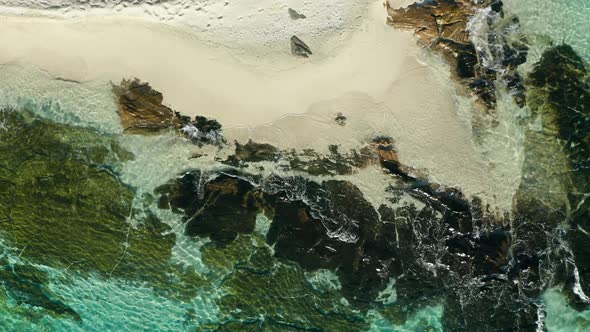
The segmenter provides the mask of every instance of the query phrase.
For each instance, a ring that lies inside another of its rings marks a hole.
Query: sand
[[[281,38],[252,35],[253,42],[232,45],[233,35],[222,39],[224,29],[204,33],[182,24],[164,24],[129,16],[75,16],[60,19],[41,17],[39,12],[0,16],[0,64],[13,63],[34,64],[56,78],[86,82],[101,80],[119,81],[124,77],[137,77],[148,82],[165,95],[165,103],[186,115],[203,115],[215,118],[224,125],[224,133],[229,140],[245,141],[249,138],[274,144],[282,148],[312,148],[321,152],[326,151],[329,144],[339,144],[342,150],[360,147],[376,135],[389,135],[395,138],[401,161],[417,168],[425,169],[432,179],[448,185],[462,188],[467,195],[478,195],[503,209],[509,210],[514,189],[518,183],[512,178],[494,178],[489,176],[490,163],[472,142],[470,125],[457,110],[453,86],[446,75],[419,60],[419,50],[411,33],[397,31],[386,25],[386,12],[381,1],[375,1],[361,10],[352,4],[350,13],[341,15],[342,31],[334,30],[331,24],[326,30],[312,24],[307,32],[302,25],[300,36],[318,34],[308,42],[314,53],[309,59],[297,58],[289,53],[289,30]],[[334,122],[337,113],[342,113],[348,118],[345,127]],[[405,1],[391,0],[392,6],[400,5]]]
[[[3,49],[0,59],[1,64],[16,61],[33,63],[56,77],[84,81],[105,79],[117,82],[123,77],[136,76],[151,83],[154,87],[164,93],[166,102],[184,114],[202,114],[215,117],[227,126],[253,126],[271,122],[285,114],[304,113],[313,102],[336,97],[351,91],[360,91],[373,96],[379,96],[400,70],[400,63],[414,44],[408,35],[397,32],[385,26],[385,13],[377,1],[372,8],[372,14],[380,13],[378,17],[373,16],[337,55],[323,55],[325,49],[334,49],[333,40],[326,40],[324,45],[309,44],[319,54],[310,59],[298,59],[289,54],[289,35],[279,44],[274,45],[278,52],[261,57],[255,51],[245,54],[236,54],[226,48],[208,46],[198,42],[189,30],[131,19],[93,17],[71,21],[31,18],[7,17],[2,19],[1,43],[11,47]]]

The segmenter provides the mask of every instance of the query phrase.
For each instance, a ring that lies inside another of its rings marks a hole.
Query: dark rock
[[[256,143],[250,140],[246,144],[242,144],[235,142],[236,147],[235,154],[229,158],[235,159],[239,161],[246,162],[275,161],[279,158],[280,154],[279,150],[275,147],[269,144]]]
[[[288,12],[291,19],[296,20],[300,19],[304,19],[307,17],[304,15],[299,13],[293,9],[292,8],[288,8]]]
[[[438,0],[417,2],[405,8],[395,9],[388,7],[388,23],[397,28],[414,31],[422,46],[431,48],[444,56],[451,66],[453,77],[462,84],[474,92],[487,109],[493,109],[496,105],[495,91],[496,87],[494,83],[498,78],[504,79],[516,76],[516,67],[525,62],[528,49],[525,42],[506,38],[519,30],[519,23],[517,18],[513,18],[510,24],[497,23],[505,19],[501,1],[490,0],[482,1]],[[489,52],[485,50],[477,51],[470,38],[470,33],[467,28],[468,21],[480,10],[491,6],[491,13],[487,20],[488,29],[487,42],[482,48],[489,48]],[[525,105],[523,88],[516,89],[513,81],[512,90],[516,102],[520,107]]]
[[[368,148],[364,148],[359,151],[353,150],[345,153],[341,153],[336,145],[331,145],[329,148],[330,153],[326,155],[320,154],[310,149],[305,150],[300,153],[293,151],[285,155],[289,162],[289,166],[292,170],[303,171],[311,175],[339,175],[352,174],[358,169],[363,168],[376,162],[376,154]]]
[[[477,79],[472,81],[469,86],[474,92],[483,102],[487,107],[491,108],[495,108],[496,104],[495,87],[493,83],[485,79]]]
[[[310,48],[300,39],[296,36],[292,36],[290,40],[291,40],[291,51],[293,55],[306,58],[313,54]]]
[[[590,119],[590,89],[586,64],[576,53],[572,47],[564,44],[551,47],[545,51],[529,76],[528,81],[531,86],[529,93],[533,96],[531,106],[536,115],[541,117],[548,136],[552,134],[559,153],[565,153],[569,164],[558,171],[564,174],[562,182],[567,191],[561,205],[540,203],[537,208],[543,211],[556,211],[542,216],[545,223],[552,222],[557,226],[564,220],[568,220],[568,228],[564,238],[571,247],[571,252],[565,251],[560,261],[566,262],[560,280],[565,282],[571,299],[575,299],[574,307],[587,308],[590,304],[586,295],[590,293],[590,262],[588,249],[590,242],[588,235],[590,228],[590,203],[584,195],[590,191]],[[558,233],[554,237],[558,242],[564,236]]]
[[[214,175],[204,174],[198,171],[193,171],[187,173],[170,183],[156,189],[156,193],[161,194],[159,208],[170,208],[177,213],[183,213],[186,226],[186,233],[191,236],[199,236],[208,237],[219,244],[226,244],[234,240],[239,233],[247,234],[253,232],[256,220],[256,216],[261,210],[260,199],[254,185],[240,177],[229,174],[218,174]]]
[[[181,130],[193,143],[200,145],[205,144],[209,144],[221,146],[226,143],[225,139],[221,133],[221,124],[215,120],[200,116],[196,116],[194,120],[185,122]]]
[[[345,126],[346,124],[347,118],[342,113],[338,113],[335,119],[334,119],[337,124],[341,126]]]
[[[329,181],[319,184],[300,178],[273,178],[265,186],[265,199],[274,209],[273,222],[267,236],[268,242],[274,245],[276,255],[297,262],[306,270],[313,270],[324,268],[337,270],[343,289],[344,296],[350,301],[366,308],[389,280],[387,273],[381,275],[380,271],[387,263],[365,253],[365,244],[374,238],[377,224],[379,219],[377,213],[365,199],[359,189],[346,181]],[[304,194],[293,199],[293,190]]]

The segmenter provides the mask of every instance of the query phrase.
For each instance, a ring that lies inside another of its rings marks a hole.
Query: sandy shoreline
[[[314,102],[334,98],[349,92],[362,92],[378,98],[393,79],[399,76],[401,62],[414,46],[409,35],[395,31],[385,26],[385,13],[376,2],[368,20],[335,55],[315,56],[309,59],[298,59],[285,52],[258,58],[255,54],[240,55],[223,48],[206,46],[196,40],[188,30],[131,19],[109,18],[91,18],[69,21],[40,18],[2,17],[1,24],[0,42],[10,46],[1,52],[0,63],[21,62],[32,63],[56,77],[81,81],[106,80],[117,82],[123,77],[135,76],[150,83],[164,94],[166,103],[184,114],[203,114],[217,118],[227,126],[253,126],[269,123],[286,114],[303,114]],[[317,49],[318,54],[335,47],[331,39]],[[285,36],[283,48],[289,50],[289,36]]]
[[[38,17],[0,16],[0,44],[5,45],[0,53],[0,64],[15,63],[34,64],[54,77],[85,82],[100,80],[117,82],[126,77],[137,77],[148,82],[164,94],[164,102],[184,114],[210,116],[224,124],[224,132],[229,141],[253,139],[274,144],[282,148],[311,148],[324,152],[329,144],[339,144],[342,150],[357,148],[376,135],[390,135],[395,138],[402,162],[426,170],[433,179],[445,184],[462,188],[467,195],[494,196],[495,204],[509,209],[512,193],[505,190],[515,185],[488,177],[489,162],[478,152],[471,139],[471,130],[456,110],[452,84],[415,58],[418,51],[412,34],[397,31],[385,24],[386,14],[381,1],[371,3],[362,23],[348,35],[338,33],[321,44],[309,44],[316,53],[309,59],[296,58],[289,54],[288,36],[283,44],[277,42],[275,51],[263,55],[213,46],[202,42],[187,29],[130,18],[87,17],[83,19],[61,20]],[[348,119],[345,127],[338,126],[333,119],[341,111]]]

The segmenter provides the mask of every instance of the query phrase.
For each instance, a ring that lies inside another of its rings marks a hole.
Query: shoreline
[[[440,77],[440,73],[418,59],[420,51],[411,33],[397,31],[386,24],[387,13],[381,1],[370,4],[366,18],[349,36],[336,35],[314,50],[314,55],[307,59],[297,58],[288,53],[290,46],[285,44],[285,52],[263,56],[207,45],[187,28],[143,21],[136,18],[87,18],[70,21],[36,17],[0,16],[3,27],[0,40],[3,45],[11,45],[0,53],[0,64],[33,64],[55,78],[82,82],[103,81],[120,82],[122,78],[136,77],[149,83],[164,95],[164,103],[180,113],[191,116],[202,115],[217,119],[222,125],[227,141],[246,141],[250,138],[260,143],[270,143],[282,149],[312,149],[324,154],[330,144],[337,144],[343,152],[364,145],[375,135],[388,135],[394,137],[401,162],[426,171],[431,179],[448,186],[461,188],[467,196],[478,195],[503,210],[510,210],[512,194],[505,191],[512,185],[488,177],[488,162],[473,143],[471,129],[458,112],[452,83]],[[339,112],[348,117],[346,126],[338,126],[334,119]]]

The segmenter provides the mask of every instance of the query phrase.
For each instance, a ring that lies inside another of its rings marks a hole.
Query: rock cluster
[[[452,69],[452,76],[473,92],[488,109],[493,109],[496,105],[496,91],[498,79],[504,80],[516,103],[522,107],[525,103],[524,86],[516,68],[526,61],[527,48],[523,40],[513,38],[514,31],[518,31],[518,19],[504,16],[501,0],[472,1],[464,0],[434,0],[414,3],[406,8],[394,9],[388,6],[388,23],[397,28],[414,31],[421,45],[434,49],[446,58]],[[468,27],[471,20],[481,11],[487,11],[482,23],[485,27],[478,31],[470,31]],[[474,40],[481,37],[480,45],[475,45]],[[483,34],[483,36],[474,36],[474,34]]]
[[[200,116],[196,116],[194,120],[187,116],[184,116],[163,104],[163,95],[159,92],[153,89],[150,85],[136,78],[129,80],[125,79],[118,85],[113,85],[113,90],[118,99],[119,105],[119,115],[125,132],[131,134],[148,134],[159,133],[168,130],[180,132],[197,144],[209,144],[220,145],[226,143],[221,133],[221,125],[215,120]]]

